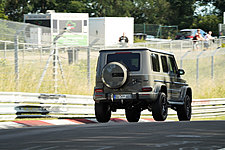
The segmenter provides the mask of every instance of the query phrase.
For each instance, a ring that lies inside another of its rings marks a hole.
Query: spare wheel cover
[[[125,66],[118,62],[112,62],[108,64],[103,68],[102,75],[102,80],[105,85],[110,88],[118,88],[122,86],[123,86],[127,79],[127,68]]]

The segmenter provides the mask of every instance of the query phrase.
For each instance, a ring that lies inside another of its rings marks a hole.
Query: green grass
[[[193,121],[200,121],[207,120],[205,121],[210,120],[225,120],[225,114],[224,116],[210,117],[202,118],[198,117],[200,118],[196,117],[194,117],[190,120]]]
[[[11,92],[15,91],[22,92],[29,92],[34,93],[32,92],[47,93],[54,93],[53,67],[52,60],[50,63],[45,75],[41,87],[37,92],[37,88],[47,60],[49,54],[43,54],[41,62],[40,59],[39,53],[26,53],[24,62],[22,58],[22,54],[20,54],[19,69],[19,81],[16,88],[13,57],[13,53],[7,53],[7,59],[0,61],[0,91]],[[60,67],[58,66],[57,76],[58,80],[57,85],[58,83],[58,93],[66,94],[83,95],[92,95],[93,88],[95,80],[94,75],[95,74],[96,60],[97,58],[91,60],[91,78],[90,83],[91,87],[88,87],[87,72],[87,61],[84,59],[80,59],[78,63],[69,65],[67,61],[67,53],[62,53],[60,54],[62,61],[63,69],[66,86],[65,85],[61,75]]]
[[[145,40],[143,39],[145,38],[141,38],[141,39],[137,37],[134,37],[134,43],[145,43],[147,41]]]
[[[17,88],[16,87],[14,71],[14,52],[7,52],[7,59],[3,59],[3,53],[0,53],[1,58],[0,61],[0,91],[5,92],[25,92],[36,93],[34,92],[43,93],[54,93],[54,88],[52,61],[50,63],[40,89],[37,91],[38,84],[39,82],[48,58],[48,53],[44,54],[44,52],[40,58],[40,53],[32,52],[26,52],[23,57],[22,53],[19,54],[19,80]],[[204,57],[199,59],[199,82],[196,81],[196,59],[189,59],[183,61],[183,68],[186,73],[183,77],[189,84],[193,90],[193,98],[220,98],[225,97],[225,85],[224,83],[225,79],[224,72],[225,74],[225,69],[224,65],[225,55],[219,55],[214,57],[214,79],[211,79],[211,57]],[[67,58],[67,53],[60,52],[59,54],[62,62],[65,80],[67,87],[65,86],[63,81],[61,75],[60,69],[58,69],[58,89],[57,93],[63,94],[82,95],[92,95],[95,82],[95,74],[98,52],[91,52],[91,74],[90,87],[88,87],[87,70],[86,51],[79,51],[79,60],[77,64],[73,64],[69,65]],[[197,53],[193,57],[196,58]],[[180,62],[178,61],[178,67]],[[188,56],[192,57],[192,55]]]
[[[225,69],[224,63],[225,57],[225,55],[214,56],[214,74],[212,79],[211,72],[211,57],[204,57],[199,59],[199,78],[197,81],[197,74],[196,67],[197,69],[196,63],[196,59],[192,59],[184,60],[183,64],[183,68],[186,72],[183,78],[186,79],[190,86],[192,87],[193,91],[193,97],[196,98],[221,98],[225,97],[225,75],[224,77]]]

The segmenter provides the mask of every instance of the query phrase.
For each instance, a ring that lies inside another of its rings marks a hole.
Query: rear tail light
[[[95,89],[95,91],[94,89],[95,93],[103,93],[103,89]]]
[[[187,38],[193,39],[193,36],[187,36]]]
[[[143,87],[142,90],[144,92],[151,92],[152,91],[152,87]]]

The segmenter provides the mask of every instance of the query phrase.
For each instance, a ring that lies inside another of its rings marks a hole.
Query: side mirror
[[[178,69],[178,76],[186,74],[184,73],[186,72],[182,69]]]

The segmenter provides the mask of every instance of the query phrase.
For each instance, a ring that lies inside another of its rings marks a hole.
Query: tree
[[[170,4],[170,11],[168,12],[169,14],[168,24],[173,25],[178,25],[180,29],[187,28],[189,28],[192,24],[194,18],[193,17],[195,9],[194,5],[196,1],[197,0],[184,0],[186,1],[180,0],[167,0]]]
[[[223,12],[225,12],[225,4],[224,0],[196,0],[199,1],[201,4],[206,5],[209,3],[210,3],[216,7],[216,11],[215,9],[214,13],[215,14],[219,16],[223,16]]]
[[[207,32],[210,31],[214,32],[213,33],[213,35],[218,35],[218,24],[222,22],[221,21],[220,17],[219,17],[215,15],[211,15],[203,16],[200,15],[196,16],[192,25],[191,24],[191,28],[199,28]]]
[[[23,21],[23,15],[29,13],[46,13],[47,10],[54,10],[57,12],[65,12],[69,13],[69,12],[73,13],[77,12],[75,13],[85,12],[86,10],[84,0],[38,0],[40,1],[34,0],[8,0],[6,4],[5,11],[5,12],[9,17],[10,20],[17,21]]]
[[[39,1],[35,0],[30,0],[29,4],[31,8],[30,12],[31,11],[33,13],[46,13],[47,10],[54,10],[56,6],[56,0],[37,0]],[[69,0],[64,0],[66,4],[66,2]]]
[[[169,3],[165,0],[144,0],[146,1],[140,0],[133,0],[134,8],[131,12],[132,15],[135,19],[135,23],[140,23],[157,24],[167,24],[168,20]]]
[[[55,4],[55,8],[54,8],[56,12],[60,12],[73,13],[77,13],[88,12],[85,10],[87,10],[85,6],[85,1],[83,0],[56,0]]]
[[[6,2],[5,9],[5,13],[8,17],[9,20],[18,21],[23,21],[23,15],[31,11],[29,10],[31,9],[27,0],[7,0]]]
[[[223,15],[223,12],[225,12],[225,4],[224,0],[215,0],[212,2],[215,7],[219,10],[218,15],[221,16]]]
[[[87,1],[86,6],[88,10],[91,17],[125,17],[125,16],[130,17],[133,6],[132,2],[129,0],[89,0],[91,1]]]
[[[5,14],[5,6],[6,0],[0,0],[0,19],[8,19],[8,18]]]

